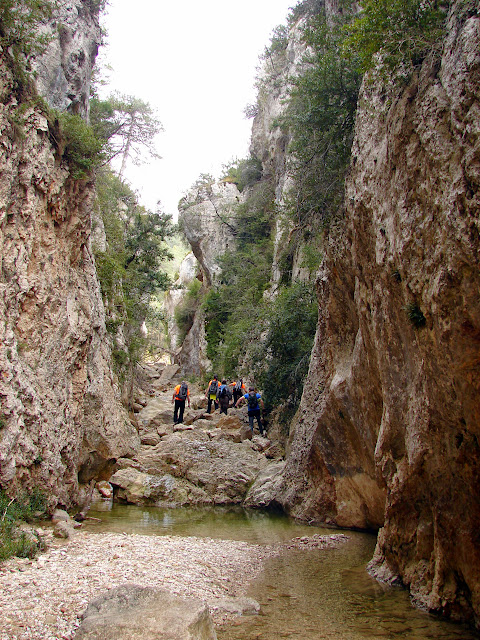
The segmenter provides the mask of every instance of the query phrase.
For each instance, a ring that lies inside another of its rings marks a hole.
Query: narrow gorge
[[[85,165],[87,133],[72,135],[70,116],[98,127],[98,95],[90,101],[92,73],[101,39],[98,2],[69,0],[31,28],[48,36],[46,45],[33,55],[16,51],[5,26],[0,34],[0,168],[1,305],[0,352],[0,488],[9,498],[41,488],[49,516],[59,507],[75,514],[87,508],[93,489],[109,484],[119,502],[153,506],[234,505],[282,513],[303,523],[378,534],[376,548],[366,571],[381,583],[406,588],[415,607],[479,630],[480,621],[480,1],[410,2],[435,37],[422,39],[410,22],[390,49],[382,42],[368,61],[361,42],[377,17],[372,1],[304,0],[291,10],[286,27],[278,28],[265,50],[257,80],[258,102],[248,108],[252,123],[249,158],[233,161],[219,178],[203,175],[179,200],[178,233],[187,244],[172,280],[150,274],[159,267],[149,245],[135,280],[128,270],[141,252],[124,253],[122,270],[115,265],[117,216],[127,249],[138,219],[130,215],[131,192],[109,192],[114,178],[101,178],[101,167]],[[267,439],[249,433],[245,410],[230,408],[228,416],[206,414],[205,389],[214,372],[231,381],[240,377],[260,390],[266,405]],[[193,401],[182,426],[172,424],[172,391],[183,378],[189,380]],[[164,289],[152,317],[147,312],[152,290]],[[383,11],[402,11],[401,2],[380,3]],[[120,284],[123,277],[137,306],[135,312]],[[160,216],[163,239],[171,234],[168,218]],[[83,158],[80,164],[74,148],[81,139]],[[114,200],[111,217],[101,207]],[[351,27],[365,15],[361,30]]]

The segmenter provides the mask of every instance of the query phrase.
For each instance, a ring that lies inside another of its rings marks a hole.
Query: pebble
[[[70,539],[55,541],[61,548],[52,547],[32,563],[14,559],[7,561],[0,572],[0,640],[71,640],[80,622],[79,617],[90,601],[108,589],[126,583],[169,589],[174,594],[205,599],[232,597],[245,595],[247,585],[260,572],[265,559],[277,552],[272,548],[238,541],[129,534],[94,534],[82,531]],[[223,623],[230,617],[224,611],[212,612],[215,622]]]

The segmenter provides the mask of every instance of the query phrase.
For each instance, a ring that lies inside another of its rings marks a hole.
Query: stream
[[[412,607],[407,592],[402,589],[384,587],[369,577],[365,569],[366,563],[371,559],[375,545],[375,535],[345,530],[348,541],[333,549],[321,549],[291,550],[267,561],[265,569],[251,585],[247,594],[261,604],[260,615],[239,617],[233,624],[217,628],[218,640],[277,640],[283,638],[299,640],[364,640],[368,639],[443,640],[478,640],[480,636],[462,625],[446,622]],[[95,526],[95,532],[136,533],[146,535],[192,536],[246,541],[255,544],[281,543],[298,536],[329,535],[338,530],[315,527],[293,521],[282,515],[234,508],[190,508],[166,509],[115,504],[110,510],[98,510],[101,505],[93,505],[89,515],[102,519]]]

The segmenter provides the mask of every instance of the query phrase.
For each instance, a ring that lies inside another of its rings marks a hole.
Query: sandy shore
[[[265,559],[275,553],[274,548],[249,544],[244,542],[203,538],[160,537],[131,534],[101,534],[78,532],[71,540],[57,543],[34,560],[13,559],[0,566],[0,640],[71,640],[79,623],[79,617],[93,599],[109,589],[126,583],[167,589],[176,595],[196,597],[206,601],[214,599],[244,595],[248,584],[261,570]],[[220,623],[225,620],[225,614],[212,612],[215,622]]]

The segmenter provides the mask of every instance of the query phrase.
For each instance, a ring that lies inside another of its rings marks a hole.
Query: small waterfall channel
[[[292,549],[268,560],[265,569],[251,585],[247,594],[261,604],[260,615],[238,617],[233,624],[217,628],[218,640],[277,640],[284,638],[299,640],[365,640],[378,639],[389,640],[399,638],[406,640],[478,640],[480,635],[463,626],[444,621],[412,607],[406,592],[402,589],[383,587],[369,577],[364,567],[372,556],[375,544],[375,535],[346,531],[349,540],[332,549]],[[232,508],[195,509],[191,508],[166,509],[120,505],[115,505],[110,510],[97,511],[94,505],[89,513],[102,521],[94,526],[96,532],[135,533],[146,535],[191,536],[244,541],[256,544],[282,543],[299,536],[330,535],[337,530],[309,526],[293,521],[282,515]]]

